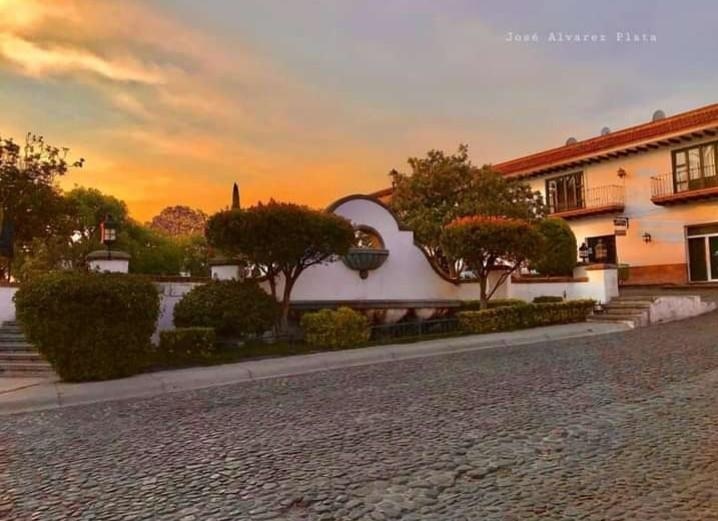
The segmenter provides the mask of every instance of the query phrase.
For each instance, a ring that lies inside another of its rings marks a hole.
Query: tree
[[[393,170],[390,174],[394,188],[390,205],[402,223],[412,229],[418,242],[438,267],[457,280],[464,267],[462,259],[450,256],[441,246],[443,228],[457,218],[473,215],[500,216],[533,221],[543,216],[545,212],[541,193],[532,191],[528,184],[508,181],[489,166],[479,168],[473,165],[468,157],[468,146],[461,145],[453,156],[437,150],[430,150],[424,158],[409,158],[410,175]]]
[[[547,218],[538,222],[538,232],[543,238],[543,246],[531,262],[531,267],[543,275],[555,276],[572,275],[577,259],[577,242],[574,234],[569,225],[563,219],[555,218]]]
[[[511,274],[519,268],[542,247],[542,239],[536,225],[526,220],[511,218],[484,216],[480,215],[460,218],[449,224],[442,233],[441,246],[452,258],[462,259],[479,281],[481,310],[487,308],[489,299]],[[502,270],[493,286],[489,288],[489,276],[493,270]]]
[[[211,245],[229,253],[240,254],[261,277],[266,277],[273,297],[281,303],[280,329],[287,328],[292,289],[300,275],[309,267],[334,261],[338,256],[346,254],[354,240],[354,231],[352,226],[344,217],[294,204],[271,201],[244,210],[238,209],[219,212],[209,219],[207,229],[208,239]],[[280,281],[282,285],[280,298],[279,291]]]
[[[56,183],[57,178],[66,174],[69,168],[83,166],[83,158],[71,164],[66,160],[68,150],[55,147],[46,144],[43,137],[28,134],[24,146],[17,145],[12,139],[0,139],[0,214],[4,221],[12,223],[14,229],[13,250],[18,251],[28,247],[34,239],[52,237],[63,231],[66,222],[62,217],[67,214],[66,204]],[[0,275],[9,276],[10,259],[4,259]]]
[[[186,206],[177,205],[165,208],[156,216],[151,221],[148,225],[152,229],[166,234],[172,236],[177,236],[203,234],[208,216],[203,211],[196,209],[192,209]]]
[[[92,251],[105,248],[99,235],[99,223],[110,213],[121,228],[128,219],[127,207],[124,202],[93,188],[77,187],[63,195],[63,213],[54,217],[63,223],[62,229],[56,229],[52,236],[35,238],[19,251],[14,263],[15,269],[15,277],[19,280],[26,280],[32,276],[54,270],[84,270],[86,266],[86,257]]]

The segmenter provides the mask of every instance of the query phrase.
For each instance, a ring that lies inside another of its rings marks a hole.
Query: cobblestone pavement
[[[413,360],[125,401],[3,417],[0,424],[0,519],[105,519],[388,520],[718,520],[718,312],[693,319],[614,335]]]

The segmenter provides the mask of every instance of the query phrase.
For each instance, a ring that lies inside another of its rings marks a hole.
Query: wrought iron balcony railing
[[[718,195],[718,177],[715,165],[707,168],[698,168],[689,170],[672,172],[652,177],[651,182],[651,200],[657,204],[667,204],[709,197],[714,197]]]
[[[589,215],[622,211],[625,203],[624,198],[624,187],[620,185],[606,185],[602,186],[581,189],[573,199],[562,201],[550,194],[548,198],[549,210],[552,215],[560,216],[566,218],[574,218]]]

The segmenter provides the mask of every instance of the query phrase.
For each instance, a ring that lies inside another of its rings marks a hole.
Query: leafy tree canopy
[[[545,211],[540,192],[535,192],[525,183],[508,181],[489,166],[475,167],[469,159],[467,145],[460,145],[456,153],[448,155],[442,151],[430,150],[424,158],[409,158],[410,173],[401,173],[394,170],[390,173],[394,189],[390,205],[402,222],[413,230],[417,239],[437,265],[451,276],[457,279],[463,268],[461,260],[448,254],[441,246],[442,233],[445,226],[460,217],[477,215],[506,217],[533,221],[542,217]]]
[[[531,267],[542,274],[551,276],[572,275],[577,262],[577,242],[574,234],[567,222],[558,218],[548,218],[538,222],[538,230],[543,238],[543,245],[539,252],[534,256],[531,262]]]
[[[56,179],[66,174],[70,167],[82,167],[84,159],[69,163],[66,158],[68,150],[59,148],[46,144],[43,137],[27,134],[24,146],[17,144],[12,139],[0,138],[0,218],[14,225],[13,251],[25,253],[35,239],[49,238],[66,232],[68,207],[56,183]],[[0,276],[8,276],[9,259],[3,259],[0,265]]]
[[[199,234],[203,234],[206,225],[207,215],[202,211],[198,209],[193,209],[186,206],[178,205],[165,208],[156,216],[154,217],[148,225],[153,229],[171,236],[178,236]]]
[[[463,259],[468,269],[475,275],[479,282],[481,307],[486,308],[489,299],[507,278],[543,247],[543,240],[535,224],[523,219],[483,216],[472,216],[457,219],[447,226],[442,234],[441,245],[450,257]],[[489,277],[493,270],[498,270],[499,275],[493,285],[489,288]]]
[[[280,275],[283,283],[281,302],[282,312],[282,325],[286,327],[292,288],[302,272],[311,266],[334,261],[337,256],[345,254],[354,242],[354,230],[349,221],[337,215],[294,204],[272,201],[267,204],[259,204],[246,210],[236,209],[220,212],[209,219],[207,229],[208,239],[211,245],[224,251],[239,254],[261,275],[267,277],[273,296],[277,298],[277,282]]]

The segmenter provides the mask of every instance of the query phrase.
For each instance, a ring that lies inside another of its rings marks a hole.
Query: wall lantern
[[[617,176],[621,179],[625,178],[627,175],[626,169],[620,168],[617,171]]]
[[[102,243],[107,247],[108,257],[111,261],[111,246],[117,241],[117,224],[111,214],[107,214],[100,224],[100,238]]]
[[[579,256],[581,262],[585,263],[588,261],[590,254],[590,249],[586,243],[585,241],[584,243],[582,243],[578,250]]]
[[[642,235],[643,240],[645,243],[649,243],[652,242],[652,236],[650,233],[646,232]]]

